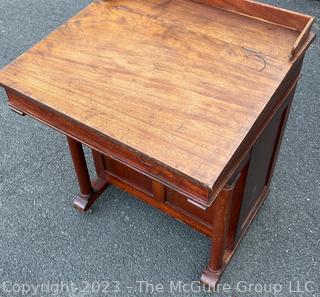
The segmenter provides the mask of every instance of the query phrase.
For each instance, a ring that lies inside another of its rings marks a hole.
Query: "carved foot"
[[[84,195],[79,194],[75,200],[74,199],[73,207],[79,211],[81,212],[85,212],[89,210],[90,208],[99,197],[105,190],[109,185],[107,182],[101,179],[98,178],[92,182],[92,186],[94,190],[92,194],[84,196]]]
[[[213,291],[214,291],[219,280],[222,274],[223,270],[215,271],[214,271],[207,267],[208,268],[205,268],[201,276],[201,282],[206,285]]]

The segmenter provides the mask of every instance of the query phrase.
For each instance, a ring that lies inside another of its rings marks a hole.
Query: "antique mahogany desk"
[[[5,88],[11,109],[22,115],[26,114],[66,135],[80,188],[80,193],[73,204],[78,210],[86,211],[111,183],[212,238],[212,247],[209,262],[201,277],[204,283],[214,287],[261,204],[267,195],[275,162],[306,50],[315,37],[310,30],[313,21],[312,17],[247,0],[108,0],[94,2],[47,37],[0,71],[0,83]],[[97,177],[90,180],[82,145],[92,148]]]

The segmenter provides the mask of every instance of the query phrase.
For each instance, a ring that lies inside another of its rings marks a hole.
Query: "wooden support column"
[[[76,140],[72,138],[67,136],[67,139],[69,147],[75,170],[80,188],[80,192],[75,200],[73,205],[77,210],[82,211],[86,211],[90,208],[97,198],[101,195],[108,185],[109,184],[98,177],[92,184],[91,182],[83,149],[82,144]]]
[[[201,281],[205,284],[214,289],[225,267],[224,256],[226,251],[227,241],[227,237],[230,214],[231,205],[233,192],[235,186],[235,182],[233,185],[227,185],[221,192],[214,202],[213,220],[212,244],[208,266],[206,268],[203,272],[201,277]]]
[[[227,237],[226,247],[231,256],[236,246],[237,242],[237,233],[238,227],[241,208],[243,200],[244,191],[247,179],[247,175],[249,164],[248,160],[247,163],[242,170],[240,175],[235,186],[231,199],[230,219],[229,221]]]
[[[90,196],[93,192],[93,188],[92,187],[88,170],[84,154],[83,148],[81,143],[73,139],[74,138],[67,137],[69,148],[73,162],[76,174],[78,179],[80,190],[80,195],[84,197]]]

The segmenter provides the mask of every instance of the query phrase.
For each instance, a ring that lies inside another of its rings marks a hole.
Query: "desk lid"
[[[0,71],[0,83],[5,87],[20,93],[48,108],[48,112],[57,112],[94,130],[151,162],[155,162],[208,191],[208,196],[199,198],[206,204],[225,180],[221,178],[226,167],[287,74],[301,50],[305,49],[312,39],[309,33],[312,21],[310,17],[250,1],[160,0],[147,1],[112,0],[94,2],[43,40]]]

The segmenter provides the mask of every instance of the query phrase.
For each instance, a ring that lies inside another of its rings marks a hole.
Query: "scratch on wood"
[[[263,56],[262,52],[256,50],[251,48],[243,47],[243,49],[247,51],[252,53],[252,54],[248,56],[252,56],[257,57],[263,61],[263,65],[258,71],[258,72],[262,72],[266,67],[267,66],[267,62],[266,60]]]

